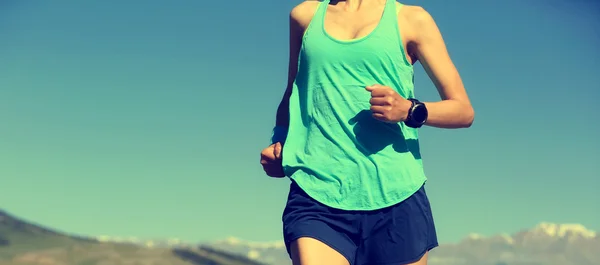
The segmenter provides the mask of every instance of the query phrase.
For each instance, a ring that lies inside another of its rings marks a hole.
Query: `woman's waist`
[[[342,126],[338,124],[326,124],[322,125],[314,124],[305,127],[295,128],[291,125],[284,149],[284,156],[291,157],[299,161],[304,161],[308,164],[317,163],[341,163],[361,167],[366,166],[383,167],[387,164],[408,163],[420,162],[421,158],[418,138],[407,138],[398,125],[390,125],[386,128],[374,129],[368,125],[358,123],[353,126]]]

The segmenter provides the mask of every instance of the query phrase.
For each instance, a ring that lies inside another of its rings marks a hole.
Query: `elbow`
[[[475,114],[473,107],[467,102],[460,102],[455,109],[455,115],[454,123],[452,127],[458,129],[466,128],[470,128],[473,125]]]
[[[472,125],[474,121],[475,114],[474,110],[472,106],[467,106],[464,111],[464,117],[463,128],[470,128]]]

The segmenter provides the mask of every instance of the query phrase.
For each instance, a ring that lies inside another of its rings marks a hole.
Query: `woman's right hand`
[[[264,149],[261,153],[261,158],[260,162],[265,172],[268,176],[278,178],[282,178],[286,176],[283,171],[281,154],[282,152],[282,143],[278,142],[271,145]]]

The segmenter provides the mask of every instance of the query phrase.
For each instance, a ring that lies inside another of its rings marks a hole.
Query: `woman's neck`
[[[360,9],[364,7],[368,7],[376,2],[382,2],[386,0],[331,0],[332,4],[336,5],[339,3],[343,3],[344,7],[345,10],[350,11],[355,11]]]

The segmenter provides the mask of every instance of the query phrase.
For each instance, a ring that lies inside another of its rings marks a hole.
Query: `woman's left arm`
[[[421,7],[417,7],[408,17],[413,35],[410,42],[412,52],[416,58],[420,61],[429,77],[435,85],[442,100],[437,102],[425,102],[428,112],[428,118],[425,125],[442,128],[467,128],[471,126],[474,120],[474,110],[471,104],[461,78],[455,66],[450,57],[440,31],[431,15]]]

